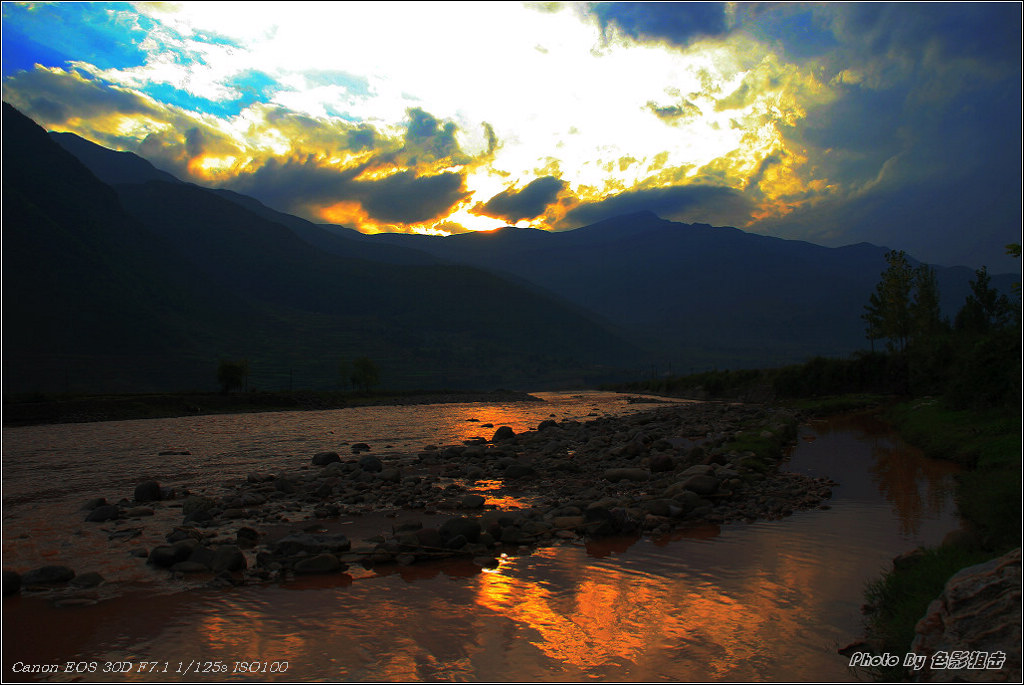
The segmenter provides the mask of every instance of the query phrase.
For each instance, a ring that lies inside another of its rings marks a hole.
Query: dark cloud
[[[270,158],[259,165],[249,168],[223,185],[237,192],[253,196],[271,207],[307,215],[307,209],[312,206],[322,206],[346,199],[353,199],[352,185],[355,179],[365,168],[339,169],[328,166],[322,160],[312,156],[281,160]]]
[[[699,107],[692,102],[684,100],[680,104],[661,106],[652,101],[647,103],[646,108],[659,118],[668,123],[675,123],[681,120],[694,118],[700,116],[702,113]]]
[[[857,45],[874,55],[914,54],[919,57],[925,48],[938,51],[937,57],[941,59],[972,57],[1013,65],[1020,63],[1022,14],[1019,3],[837,3],[827,8],[834,13],[833,31],[840,40]]]
[[[398,223],[419,223],[445,216],[460,202],[468,197],[462,174],[450,172],[427,176],[417,176],[413,171],[404,171],[376,180],[355,182],[352,189],[354,197],[373,218],[383,222]]]
[[[455,123],[450,121],[443,123],[431,114],[419,108],[408,109],[409,120],[404,139],[404,146],[400,153],[400,158],[407,163],[414,165],[418,163],[449,159],[456,161],[465,157],[461,152],[455,136],[458,129]]]
[[[566,182],[553,176],[544,176],[534,180],[521,189],[513,187],[499,193],[485,203],[477,205],[472,211],[477,214],[503,219],[511,223],[524,219],[533,219],[543,214],[549,205],[556,201],[558,196],[567,186]]]
[[[72,118],[84,121],[95,118],[101,118],[113,113],[155,115],[159,113],[159,108],[150,101],[134,93],[109,87],[99,81],[87,78],[74,71],[53,70],[37,67],[33,70],[20,72],[6,78],[4,82],[4,99],[31,118],[45,126],[65,125]]]
[[[258,167],[236,177],[223,186],[241,193],[250,195],[270,206],[316,219],[316,210],[340,202],[357,202],[372,219],[383,223],[400,224],[425,222],[448,214],[453,207],[467,197],[463,175],[452,172],[421,176],[412,171],[403,171],[380,178],[361,180],[357,178],[368,168],[367,164],[341,169],[327,165],[324,160],[310,156],[304,159],[268,160]]]
[[[582,204],[569,211],[557,228],[575,228],[613,217],[648,210],[664,218],[678,221],[736,225],[743,225],[749,220],[753,207],[752,203],[738,191],[726,187],[706,185],[688,185],[627,191],[600,201]]]
[[[680,46],[686,46],[695,39],[707,36],[717,36],[726,33],[728,29],[724,3],[686,2],[600,2],[589,4],[590,11],[596,16],[603,32],[610,25],[615,25],[624,33],[638,40],[661,40]]]

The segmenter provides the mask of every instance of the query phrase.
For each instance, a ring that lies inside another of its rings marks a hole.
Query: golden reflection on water
[[[863,584],[877,575],[894,555],[920,544],[932,544],[951,527],[949,480],[933,462],[906,466],[888,441],[819,426],[816,441],[803,441],[791,464],[801,468],[846,469],[831,510],[800,512],[782,521],[694,528],[657,539],[617,538],[543,549],[529,556],[499,558],[498,568],[482,570],[468,559],[406,567],[382,567],[355,578],[347,574],[297,579],[286,583],[149,598],[122,598],[89,607],[58,609],[21,599],[4,605],[5,651],[26,662],[99,657],[177,662],[182,659],[288,661],[288,672],[255,677],[229,674],[231,679],[279,681],[570,680],[849,680],[836,649],[858,637]],[[62,640],[52,632],[57,624],[79,627]],[[867,457],[853,448],[866,438],[872,443]],[[147,674],[131,673],[123,679],[154,680]]]

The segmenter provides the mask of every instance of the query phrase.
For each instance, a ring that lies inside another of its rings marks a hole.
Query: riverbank
[[[300,391],[221,393],[206,392],[111,395],[35,395],[5,396],[3,406],[3,426],[18,426],[177,417],[201,415],[304,410],[323,410],[365,406],[397,406],[421,404],[441,404],[463,402],[488,402],[539,401],[528,393],[506,390],[482,391],[435,391],[377,392],[369,394],[336,391]]]
[[[1021,542],[1021,423],[1019,414],[1010,414],[1000,409],[951,409],[939,398],[922,398],[890,406],[883,416],[909,442],[921,448],[928,457],[952,461],[966,467],[957,479],[957,501],[964,532],[950,536],[939,547],[911,550],[894,560],[892,569],[868,587],[867,596],[867,646],[877,653],[906,653],[922,643],[947,641],[941,634],[944,627],[930,620],[935,600],[941,597],[952,577],[962,570],[992,560],[1017,548],[1016,627],[1005,625],[1011,635],[1015,631],[1017,637],[1004,641],[1008,669],[1020,677],[1019,550]],[[981,632],[957,628],[960,646],[945,644],[944,649],[972,650]],[[989,606],[984,634],[999,635],[1002,618]],[[901,663],[878,674],[885,680],[905,679],[912,675]]]
[[[407,565],[448,556],[466,557],[483,566],[495,565],[501,555],[527,553],[539,547],[622,534],[660,534],[691,526],[784,517],[800,509],[827,507],[831,481],[779,471],[778,465],[796,438],[797,414],[758,406],[686,402],[619,417],[599,417],[591,421],[549,420],[517,434],[507,427],[479,424],[481,435],[456,445],[426,445],[415,453],[388,452],[364,443],[340,444],[336,451],[319,451],[288,470],[253,473],[205,491],[173,490],[153,481],[142,482],[113,503],[96,496],[81,514],[85,528],[99,528],[122,555],[129,540],[158,542],[131,549],[132,556],[169,582],[191,585],[254,583],[286,579],[295,575],[344,573],[354,566]],[[18,569],[22,576],[5,575],[5,593],[18,585],[55,595],[55,601],[89,601],[90,591],[70,584],[77,577],[75,559],[56,559],[50,569]],[[390,533],[361,537],[359,524],[389,522]],[[91,576],[81,583],[103,583]]]

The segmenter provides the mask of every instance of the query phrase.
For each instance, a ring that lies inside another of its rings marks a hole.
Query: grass
[[[869,584],[865,593],[867,604],[871,609],[868,619],[868,631],[883,653],[904,654],[908,652],[915,636],[915,625],[925,614],[930,603],[940,595],[947,580],[962,568],[984,562],[994,555],[971,545],[951,544],[927,550],[904,565]],[[890,669],[879,669],[875,675],[880,679],[890,681],[901,680],[905,674],[901,665]]]
[[[1018,414],[999,409],[953,409],[937,398],[920,398],[888,408],[885,416],[907,441],[918,446],[930,457],[951,460],[964,465],[965,469],[957,478],[957,504],[962,519],[970,534],[936,548],[927,549],[910,563],[902,564],[868,586],[866,596],[870,609],[867,621],[869,637],[882,652],[907,653],[915,636],[914,626],[925,614],[930,603],[939,596],[947,580],[960,569],[995,558],[1020,545],[1021,535],[1021,422]],[[885,680],[898,679],[904,675],[899,668],[891,672],[878,672],[878,678]]]

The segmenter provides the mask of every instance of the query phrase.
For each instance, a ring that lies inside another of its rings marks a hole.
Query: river
[[[150,476],[166,484],[202,490],[256,469],[283,468],[318,451],[365,440],[381,455],[490,434],[483,424],[508,425],[519,433],[547,418],[586,418],[648,409],[611,393],[538,393],[546,402],[363,408],[12,428],[3,430],[3,567],[22,571],[44,564],[67,563],[79,571],[99,570],[109,582],[74,602],[26,594],[3,599],[5,680],[191,682],[235,680],[442,681],[851,681],[863,677],[850,671],[836,650],[860,637],[864,586],[889,567],[892,557],[918,546],[936,544],[957,525],[952,498],[954,466],[925,459],[870,416],[838,418],[805,425],[785,469],[838,481],[828,508],[798,512],[782,520],[700,527],[661,537],[617,538],[545,548],[528,555],[501,557],[498,568],[484,570],[467,560],[352,570],[345,574],[225,589],[183,589],[120,548],[116,554],[96,524],[83,524],[80,506],[89,497],[130,498],[133,484]],[[61,665],[55,674],[13,674],[15,665]],[[131,544],[156,543],[141,537]]]

